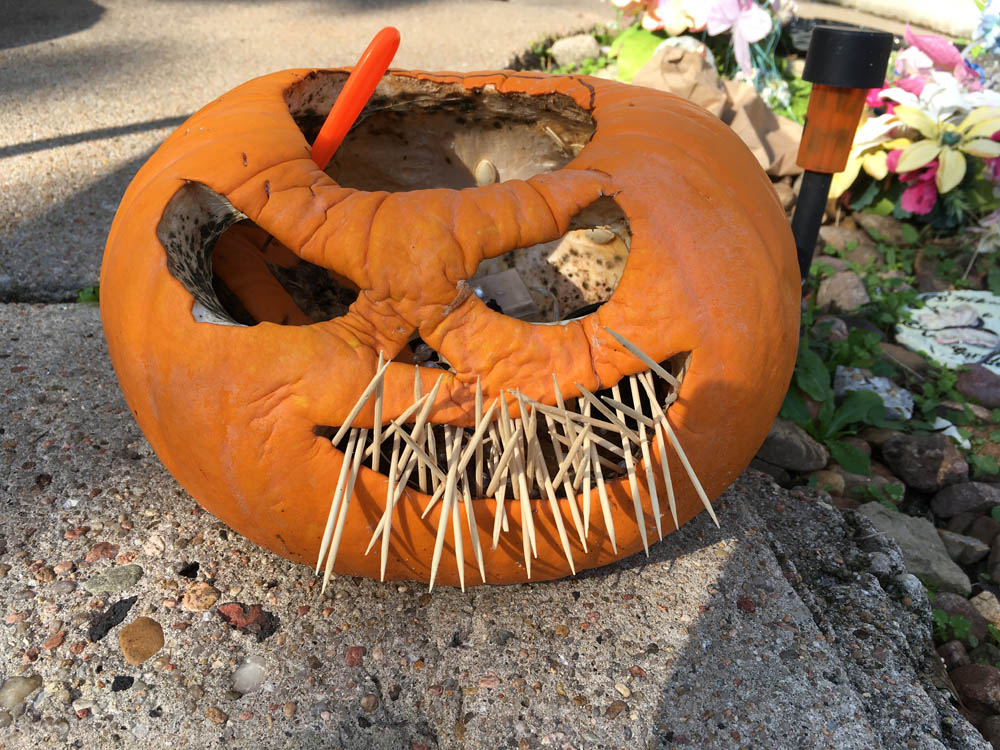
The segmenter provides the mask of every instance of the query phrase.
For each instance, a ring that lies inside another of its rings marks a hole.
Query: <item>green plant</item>
[[[85,287],[77,291],[77,302],[82,303],[95,303],[99,302],[99,287],[96,285]]]
[[[861,490],[863,498],[872,501],[877,502],[892,510],[896,510],[905,493],[905,489],[897,484],[888,483],[877,485],[875,484],[864,486]]]
[[[985,475],[990,476],[1000,475],[1000,464],[994,456],[979,454],[970,454],[967,459],[974,470],[974,476],[977,477]]]
[[[943,610],[934,608],[932,612],[934,624],[934,637],[936,642],[943,643],[952,640],[967,640],[974,649],[978,644],[978,638],[971,634],[971,622],[966,618],[959,615],[952,615]]]

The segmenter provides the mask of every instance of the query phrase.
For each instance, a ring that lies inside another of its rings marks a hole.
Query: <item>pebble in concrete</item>
[[[159,651],[164,646],[164,639],[162,627],[158,622],[148,617],[139,617],[134,621],[122,628],[119,634],[119,646],[124,657],[127,662],[134,665],[141,664]]]
[[[117,593],[125,590],[136,584],[143,575],[143,568],[136,564],[131,564],[113,568],[88,580],[84,585],[85,589],[93,594],[104,593]]]

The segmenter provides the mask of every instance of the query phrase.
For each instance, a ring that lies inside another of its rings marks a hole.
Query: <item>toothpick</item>
[[[485,493],[487,497],[491,496],[496,492],[498,488],[505,485],[506,475],[506,471],[510,462],[514,455],[516,444],[520,439],[523,432],[523,425],[519,425],[515,431],[513,436],[505,441],[505,447],[494,472],[491,482]]]
[[[575,575],[575,565],[558,502],[541,450],[538,444],[534,443],[532,447],[536,454],[535,470],[539,485],[544,487],[564,554],[569,564],[571,572]]]
[[[384,387],[384,379],[379,379],[375,392],[375,408],[373,434],[373,446],[381,446],[383,393]],[[372,460],[372,470],[378,472],[379,462],[381,451],[376,447]],[[381,368],[384,362],[383,351],[380,350],[377,370]]]
[[[654,420],[617,400],[604,395],[602,399],[618,412],[620,417],[621,412],[633,418],[641,425],[652,427],[654,424]],[[641,439],[642,432],[639,432]]]
[[[402,429],[402,427],[410,417],[430,399],[430,393],[410,406],[396,418],[382,434],[382,442],[384,442],[394,435],[397,429]],[[377,447],[373,442],[365,451],[364,457],[367,458],[372,456]]]
[[[702,486],[688,460],[666,416],[661,422],[681,462],[693,484],[703,504],[718,528],[720,525],[713,508]]]
[[[623,447],[625,451],[625,462],[637,524],[645,553],[648,557],[648,544],[643,507],[639,495],[634,462],[630,448],[623,438]],[[619,386],[615,384],[611,390],[615,400],[620,402],[621,398]],[[618,418],[623,420],[623,415],[619,413]]]
[[[585,532],[589,537],[589,526],[592,508],[591,487],[592,467],[590,458],[591,432],[589,426],[583,428],[586,434],[583,449],[583,507]],[[578,399],[577,402],[578,409],[583,404],[588,417],[590,410],[590,404],[584,399]],[[576,489],[576,482],[574,482],[574,489]]]
[[[622,335],[611,329],[605,326],[604,329],[622,345],[645,364],[653,371],[675,388],[679,388],[680,383],[675,376],[674,376],[639,348]]]
[[[483,483],[483,447],[481,441],[476,445],[475,454],[476,460],[475,475],[476,497],[482,497]],[[483,412],[483,394],[481,384],[481,377],[477,375],[475,403],[475,408],[476,422],[475,426],[478,434]]]
[[[331,539],[345,484],[356,443],[358,431],[352,430],[343,456],[342,463],[326,526],[324,532],[314,574],[318,575]]]
[[[354,452],[353,462],[346,488],[343,494],[330,551],[326,561],[323,583],[321,589],[321,595],[324,593],[330,579],[334,565],[339,549],[356,478],[360,468],[363,456],[363,447],[369,431],[364,427],[360,432]]]
[[[382,380],[385,370],[391,363],[391,361],[382,364],[366,387],[350,412],[342,425],[332,440],[333,445],[337,445],[345,433],[350,429],[351,425],[366,402],[376,388]]]
[[[655,426],[656,435],[662,473],[668,496],[668,502],[675,527],[679,529],[676,506],[676,500],[665,448],[666,442],[666,437],[663,433],[661,424],[666,418],[665,414],[658,401],[651,371],[642,374],[639,378],[643,385],[651,402],[653,411],[658,420]]]
[[[466,477],[462,483],[463,495],[463,502],[465,506],[466,516],[466,520],[469,530],[471,539],[473,554],[477,562],[483,584],[486,582],[484,560],[480,543],[479,542],[479,529],[469,485]]]
[[[533,546],[531,540],[533,529],[532,521],[530,517],[529,498],[520,459],[520,439],[513,440],[509,437],[514,433],[505,399],[501,399],[501,424],[502,436],[513,447],[512,470],[512,488],[514,496],[518,500],[521,519],[522,547],[527,577],[531,578],[531,561]]]
[[[570,417],[563,398],[556,374],[553,371],[552,376],[557,407],[565,413],[562,420],[566,433],[566,438],[570,441],[576,440],[577,432],[576,426]],[[583,453],[579,451],[574,466],[574,470],[575,476],[579,474],[585,461]],[[574,482],[574,489],[578,491],[579,487]],[[557,432],[549,430],[554,434]]]
[[[455,557],[458,575],[462,592],[465,592],[465,580],[463,539],[457,497],[453,502],[451,507],[452,511],[452,524],[454,539]],[[458,444],[454,449],[457,454],[458,448]]]
[[[403,430],[397,430],[393,443],[393,447],[390,464],[389,479],[386,498],[386,505],[383,515],[383,526],[380,562],[380,580],[384,582],[392,527],[392,515],[395,504],[394,500],[400,450],[400,435],[405,434]]]
[[[646,432],[646,425],[639,422],[639,432],[641,440],[641,449],[650,497],[652,510],[659,539],[663,538],[659,503]],[[640,403],[640,396],[636,375],[630,375],[629,380],[633,403],[638,407]]]
[[[640,442],[638,434],[627,427],[622,419],[617,416],[592,393],[579,383],[575,383],[576,386],[584,397],[615,426],[612,428],[621,433],[623,437],[631,440],[636,443]],[[630,453],[630,449],[627,443],[623,443],[623,448],[628,455]]]
[[[448,439],[453,435],[450,426],[445,426],[445,447],[448,464],[448,472],[444,491],[441,511],[432,559],[429,586],[429,591],[432,591],[443,549],[443,544],[448,522],[451,517],[458,477],[457,471],[459,456],[458,450],[464,431],[460,427],[455,433],[453,439]],[[456,557],[458,542],[456,539]]]
[[[611,543],[613,552],[617,555],[617,549],[616,538],[612,514],[602,471],[596,447],[592,444],[590,447],[592,462],[595,470],[600,502],[605,523]]]
[[[552,481],[553,487],[562,482],[564,491],[574,525],[577,531],[582,546],[585,553],[588,551],[585,532],[576,502],[576,494],[573,489],[572,484],[568,476],[568,470],[575,465],[577,454],[585,436],[581,432],[576,437],[564,460],[561,447],[557,441],[552,441],[556,459],[559,463],[556,474]],[[545,419],[551,436],[557,434],[555,425],[551,417],[546,415]]]
[[[420,376],[420,367],[414,367],[414,403],[420,400],[422,389],[422,380]],[[427,490],[427,469],[422,462],[418,468],[418,485],[420,492],[426,494]]]

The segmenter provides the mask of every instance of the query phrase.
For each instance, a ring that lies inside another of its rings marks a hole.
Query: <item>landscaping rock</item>
[[[205,581],[201,581],[190,584],[184,594],[181,602],[182,606],[185,610],[197,612],[207,611],[218,599],[220,592]]]
[[[590,34],[578,34],[557,40],[551,47],[549,52],[558,67],[574,67],[589,59],[597,59],[601,53],[600,46],[596,39]]]
[[[263,683],[267,673],[266,664],[263,659],[257,656],[251,656],[237,668],[233,676],[233,690],[241,694],[245,694],[257,691]]]
[[[876,492],[886,496],[882,489],[888,485],[893,485],[905,492],[905,486],[903,482],[895,477],[876,461],[871,461],[871,475],[865,475],[849,473],[837,464],[831,464],[829,470],[840,474],[844,480],[845,486],[845,494],[851,497],[865,499],[871,499],[871,493]]]
[[[810,478],[815,480],[815,486],[820,489],[824,490],[835,496],[843,496],[845,489],[845,481],[843,475],[833,471],[823,470],[810,473]]]
[[[990,516],[981,515],[976,517],[966,530],[965,534],[974,537],[983,543],[989,546],[993,545],[997,535],[1000,534],[1000,522],[998,522]]]
[[[990,743],[993,748],[1000,748],[1000,716],[989,716],[977,726],[984,738]]]
[[[987,622],[996,626],[1000,625],[1000,602],[994,594],[990,591],[984,591],[969,599],[970,603],[983,617]]]
[[[951,439],[940,435],[914,435],[900,434],[886,441],[882,447],[882,457],[892,471],[909,486],[923,492],[934,492],[948,485],[968,481],[968,464]]]
[[[844,223],[823,225],[819,231],[819,237],[824,246],[833,247],[838,253],[842,253],[847,261],[862,266],[880,258],[874,242],[868,234],[854,226],[848,226]]]
[[[781,486],[789,486],[792,481],[789,472],[780,467],[756,457],[751,460],[749,467],[768,475]]]
[[[857,212],[851,215],[855,222],[873,236],[883,239],[889,243],[898,246],[906,244],[902,232],[902,225],[900,221],[890,216],[883,216],[872,213],[862,212]]]
[[[838,365],[835,370],[833,387],[836,397],[841,398],[851,392],[863,390],[876,392],[882,399],[885,407],[885,415],[887,419],[905,421],[911,418],[914,406],[913,395],[887,378],[873,375],[870,371],[860,368],[852,368]]]
[[[822,309],[830,309],[840,311],[853,311],[871,301],[861,277],[856,272],[844,270],[835,273],[821,282],[817,294],[817,306]]]
[[[756,456],[773,465],[796,472],[816,471],[825,467],[830,458],[828,450],[797,425],[787,420],[776,419]]]
[[[887,441],[893,437],[902,433],[898,431],[885,428],[873,427],[867,427],[859,433],[859,436],[866,441],[874,448],[879,448]]]
[[[944,662],[946,669],[950,671],[958,667],[971,663],[971,660],[962,642],[958,640],[951,640],[937,647],[937,652]]]
[[[27,676],[18,676],[7,678],[0,687],[0,709],[7,710],[14,710],[33,692],[42,686],[43,680],[38,674]]]
[[[973,512],[963,512],[949,519],[946,525],[946,529],[954,533],[972,535],[970,533],[972,526],[977,519],[982,517],[979,513]]]
[[[961,698],[970,709],[978,714],[989,715],[1000,713],[1000,671],[991,665],[981,664],[968,664],[957,668],[948,674]]]
[[[989,555],[991,550],[990,546],[973,537],[958,534],[942,529],[938,529],[938,533],[951,559],[960,565],[967,565],[975,563]]]
[[[101,593],[117,593],[125,590],[136,584],[143,574],[143,568],[136,564],[131,564],[113,568],[88,580],[82,585],[87,591],[94,594]]]
[[[164,639],[162,627],[158,622],[148,617],[140,617],[121,629],[119,636],[119,647],[127,663],[134,665],[141,664],[159,651],[164,646]]]
[[[965,619],[969,626],[968,633],[963,635],[948,633],[961,641],[967,650],[973,649],[972,638],[976,639],[977,645],[985,641],[988,635],[988,623],[968,599],[951,592],[939,592],[935,597],[932,605],[934,609],[942,610],[952,617]]]
[[[964,482],[946,487],[938,492],[931,501],[931,508],[935,515],[941,518],[950,518],[961,513],[972,512],[979,514],[988,513],[994,507],[1000,504],[1000,487],[980,482]]]
[[[1000,407],[1000,376],[982,364],[971,364],[963,371],[959,373],[955,388],[961,394],[980,403],[984,406],[992,409]]]
[[[966,596],[971,592],[971,583],[967,575],[950,557],[934,526],[927,520],[906,515],[889,509],[876,501],[858,507],[858,512],[868,518],[878,529],[896,542],[900,549],[908,572],[945,592],[953,592]]]
[[[893,362],[921,375],[926,373],[930,367],[928,360],[919,354],[896,344],[888,342],[879,342],[879,347],[884,357]]]

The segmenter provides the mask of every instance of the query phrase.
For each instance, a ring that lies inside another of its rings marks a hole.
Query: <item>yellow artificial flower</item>
[[[965,176],[967,167],[965,154],[983,158],[1000,157],[1000,142],[991,140],[991,136],[1000,130],[1000,107],[980,107],[970,112],[957,127],[947,120],[935,121],[918,108],[899,104],[895,109],[895,115],[905,124],[922,134],[925,139],[917,141],[904,150],[898,161],[897,173],[910,172],[925,166],[938,158],[938,167],[935,177],[938,192],[943,194],[955,188]]]
[[[891,139],[891,132],[901,124],[894,115],[884,114],[864,121],[857,131],[854,143],[844,170],[833,175],[829,196],[832,200],[838,198],[854,183],[862,170],[876,180],[884,179],[888,173],[886,159],[889,151],[909,146],[911,142],[904,138]]]

